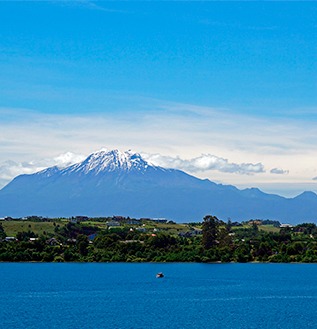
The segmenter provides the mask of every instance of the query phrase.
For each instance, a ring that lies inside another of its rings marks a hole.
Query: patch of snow
[[[86,174],[90,173],[97,174],[104,172],[111,172],[118,171],[127,172],[134,171],[142,173],[146,171],[150,168],[161,169],[160,167],[151,166],[142,158],[140,154],[135,153],[130,150],[123,152],[119,150],[115,149],[110,151],[106,149],[102,149],[99,151],[95,152],[88,156],[85,160],[81,162],[68,167],[64,169],[62,174],[67,174],[72,172],[76,172]]]

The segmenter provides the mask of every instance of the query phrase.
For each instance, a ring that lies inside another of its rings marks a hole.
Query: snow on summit
[[[101,172],[110,172],[119,170],[122,171],[131,171],[133,170],[142,171],[146,170],[149,165],[146,161],[142,159],[141,155],[137,153],[134,153],[130,150],[123,152],[119,150],[112,150],[110,151],[103,149],[102,150],[95,152],[90,155],[83,161],[77,164],[75,164],[63,170],[65,172],[72,172],[93,173],[97,174]]]

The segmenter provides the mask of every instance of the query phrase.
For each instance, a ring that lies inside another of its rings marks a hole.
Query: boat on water
[[[163,278],[164,276],[165,275],[161,272],[160,272],[156,274],[156,278]]]

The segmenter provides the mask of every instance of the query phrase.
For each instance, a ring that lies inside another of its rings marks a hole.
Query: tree
[[[88,253],[88,246],[89,244],[87,236],[80,234],[77,237],[76,242],[79,253],[83,256],[86,256]]]
[[[20,241],[29,241],[30,238],[37,238],[38,236],[38,235],[34,233],[35,232],[28,230],[30,231],[24,232],[26,231],[19,232],[17,233],[16,238]]]
[[[214,216],[208,215],[204,217],[202,227],[202,242],[203,246],[205,249],[209,249],[219,243],[217,239],[219,232],[219,228],[220,222],[218,218]]]
[[[6,236],[6,234],[1,223],[0,224],[0,239],[4,239]]]
[[[231,220],[229,217],[226,225],[226,229],[228,233],[230,233],[233,225]]]

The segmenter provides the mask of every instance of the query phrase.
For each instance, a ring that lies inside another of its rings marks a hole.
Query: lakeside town
[[[205,216],[202,222],[178,223],[166,219],[134,218],[120,216],[92,218],[85,216],[77,216],[69,218],[48,218],[36,216],[31,216],[23,218],[14,218],[8,217],[0,219],[0,261],[47,262],[255,262],[317,262],[317,225],[312,223],[305,223],[296,225],[284,224],[278,221],[266,220],[251,220],[239,223],[229,220],[225,223],[214,216]]]

